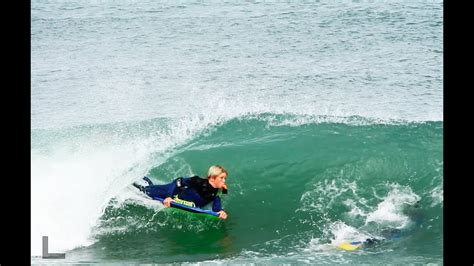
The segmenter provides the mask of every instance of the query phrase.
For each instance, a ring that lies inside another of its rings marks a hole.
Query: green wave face
[[[215,260],[227,263],[361,263],[365,262],[376,263],[442,263],[443,239],[443,122],[405,123],[381,123],[354,118],[339,122],[327,121],[323,118],[311,119],[295,116],[266,114],[257,116],[247,116],[221,123],[206,129],[175,149],[165,161],[152,164],[147,175],[157,183],[166,183],[179,176],[206,175],[208,167],[213,164],[223,165],[229,172],[227,180],[229,194],[223,196],[223,205],[230,217],[225,221],[208,219],[181,211],[164,210],[158,205],[151,206],[135,200],[129,200],[119,203],[114,199],[109,202],[93,231],[95,243],[88,247],[72,251],[70,257],[79,260],[87,254],[101,261],[124,261],[148,263],[189,262]],[[385,239],[379,244],[353,252],[340,251],[336,247],[341,241],[362,241],[369,238]],[[396,237],[387,237],[386,232],[393,229],[401,233]]]

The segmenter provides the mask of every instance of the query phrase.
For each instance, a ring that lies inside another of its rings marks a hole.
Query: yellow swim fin
[[[344,250],[350,251],[355,250],[361,247],[363,243],[361,242],[346,242],[339,244],[337,247]]]

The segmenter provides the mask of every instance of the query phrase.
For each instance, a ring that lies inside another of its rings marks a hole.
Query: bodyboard
[[[188,212],[190,212],[198,215],[201,216],[213,218],[218,218],[219,214],[218,213],[213,211],[185,205],[174,201],[171,201],[170,206],[173,208]],[[157,197],[152,197],[152,199],[157,200],[161,202],[163,202],[164,199]]]

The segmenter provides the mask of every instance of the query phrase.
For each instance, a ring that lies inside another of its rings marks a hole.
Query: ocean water
[[[320,264],[443,263],[443,3],[438,1],[100,1],[44,1],[31,2],[31,263],[87,263]],[[129,185],[147,175],[156,183],[166,183],[179,176],[204,175],[211,164],[222,164],[228,171],[229,194],[223,197],[223,204],[229,215],[226,221],[207,220],[184,214],[172,215],[158,202],[147,199]],[[342,251],[336,246],[343,241],[361,241],[372,237],[382,239],[387,228],[399,230],[401,235],[355,251]],[[42,236],[49,236],[49,253],[66,253],[66,259],[42,259]]]

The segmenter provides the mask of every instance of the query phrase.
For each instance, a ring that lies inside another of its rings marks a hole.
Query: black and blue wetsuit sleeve
[[[217,195],[213,201],[212,211],[217,212],[222,210],[221,201],[220,197],[218,196]]]

